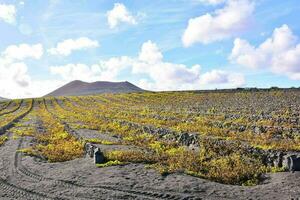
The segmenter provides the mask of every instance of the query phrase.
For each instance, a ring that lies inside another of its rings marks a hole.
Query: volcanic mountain
[[[65,85],[46,95],[47,96],[71,96],[88,95],[106,93],[122,93],[139,92],[143,92],[144,90],[136,86],[131,83],[126,81],[124,82],[115,82],[99,81],[90,83],[77,80],[75,80]]]

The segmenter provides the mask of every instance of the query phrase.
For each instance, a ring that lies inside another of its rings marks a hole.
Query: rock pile
[[[269,166],[278,167],[282,167],[289,171],[300,171],[300,153],[298,152],[266,152],[265,155],[265,164],[267,164]]]
[[[94,163],[96,164],[100,164],[105,162],[105,158],[103,153],[100,149],[100,148],[90,143],[86,143],[84,147],[85,153],[88,156],[92,158],[94,158]]]

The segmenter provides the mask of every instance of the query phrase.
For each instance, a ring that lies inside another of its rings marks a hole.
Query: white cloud
[[[56,48],[52,48],[48,50],[49,53],[53,55],[59,55],[66,56],[70,55],[73,51],[85,49],[98,47],[99,45],[98,41],[92,40],[86,37],[80,37],[80,38],[73,40],[75,39],[68,39],[61,42],[57,44]]]
[[[137,86],[139,86],[141,88],[145,90],[153,90],[154,87],[155,89],[155,85],[154,83],[149,81],[150,80],[144,79],[140,79],[137,84]]]
[[[59,66],[52,66],[50,67],[50,71],[52,74],[59,75],[65,80],[72,81],[72,80],[95,81],[103,80],[107,81],[111,81],[116,79],[122,69],[126,68],[130,62],[130,58],[124,56],[124,57],[111,58],[111,59],[105,61],[101,61],[97,64],[90,66],[83,64],[70,64]]]
[[[204,73],[201,77],[201,83],[206,84],[225,84],[230,83],[233,87],[237,87],[241,86],[245,84],[245,80],[244,76],[239,73],[229,73],[225,71],[221,70],[212,70],[212,71]]]
[[[254,10],[254,3],[250,0],[228,0],[224,8],[218,9],[212,14],[208,13],[204,15],[195,18],[191,18],[188,23],[188,25],[182,37],[183,46],[188,47],[198,42],[200,43],[207,44],[213,42],[222,40],[231,37],[235,35],[246,27],[251,16]]]
[[[65,81],[57,80],[48,80],[42,79],[44,80],[32,80],[30,84],[25,91],[26,96],[28,97],[32,97],[32,96],[36,97],[40,97],[45,95],[53,91],[67,83]]]
[[[116,80],[122,71],[122,70],[130,68],[134,63],[135,62],[134,59],[126,56],[123,56],[119,57],[114,57],[104,61],[101,61],[97,64],[91,66],[91,70],[95,73],[98,73],[99,75],[98,80],[111,81]]]
[[[107,17],[108,23],[110,28],[114,28],[118,26],[122,22],[134,25],[137,24],[136,18],[128,11],[124,4],[120,3],[115,3],[113,9],[107,12]]]
[[[18,45],[11,45],[7,47],[5,51],[3,51],[1,55],[6,59],[13,60],[23,60],[27,58],[40,59],[43,54],[43,46],[40,44],[31,45],[25,44],[22,44]]]
[[[75,80],[81,80],[89,82],[102,80],[103,81],[112,81],[116,80],[121,71],[131,66],[131,65],[134,61],[131,58],[124,56],[120,57],[118,57],[107,59],[109,60],[101,61],[97,64],[94,64],[90,66],[89,66],[85,64],[70,64],[58,66],[51,66],[50,68],[50,72],[55,75],[60,75],[63,79],[64,80],[70,81]]]
[[[233,73],[224,71],[213,70],[204,74],[201,74],[201,65],[196,65],[189,67],[185,65],[181,64],[172,63],[163,61],[163,56],[156,44],[150,41],[148,41],[143,44],[138,60],[133,63],[132,72],[136,74],[143,74],[148,75],[151,81],[145,79],[141,79],[139,83],[141,87],[145,87],[146,89],[163,90],[173,90],[196,89],[208,87],[208,84],[212,84],[216,87],[238,87],[244,84],[245,81],[243,75],[237,73]]]
[[[18,85],[22,87],[26,87],[28,86],[31,79],[27,72],[27,65],[24,63],[12,63],[9,68],[10,73],[12,74],[12,78]]]
[[[270,69],[273,73],[278,74],[282,74],[287,76],[292,79],[300,80],[300,45],[297,41],[297,38],[289,28],[286,24],[278,28],[275,29],[272,36],[266,40],[257,47],[251,45],[248,41],[237,38],[234,42],[234,46],[232,50],[231,54],[229,58],[231,62],[236,63],[243,66],[254,69]]]
[[[162,60],[163,56],[156,44],[151,42],[152,41],[146,41],[142,46],[141,50],[139,54],[139,60],[148,63],[152,64],[155,63],[160,62]]]
[[[3,21],[10,24],[14,24],[16,21],[16,9],[14,5],[2,4],[0,4],[0,22],[1,20]]]
[[[24,97],[28,97],[31,92],[32,87],[33,83],[29,74],[28,73],[28,68],[24,60],[29,58],[34,59],[40,59],[43,54],[43,48],[41,44],[30,45],[28,44],[21,44],[19,45],[12,45],[7,47],[0,55],[0,96],[11,98]],[[40,86],[36,86],[37,88]]]
[[[202,82],[206,84],[211,84],[222,83],[226,83],[228,80],[228,76],[226,72],[218,70],[213,70],[210,72],[208,72],[202,75]]]
[[[145,79],[141,79],[139,84],[140,84],[148,89],[161,90],[176,90],[193,89],[197,89],[207,87],[208,84],[214,84],[215,87],[238,87],[244,84],[244,80],[243,75],[229,72],[214,70],[201,75],[201,65],[196,65],[189,67],[185,65],[181,64],[172,63],[163,61],[163,56],[156,44],[150,41],[148,41],[142,45],[142,48],[137,61],[133,64],[132,71],[134,73],[139,73],[148,75],[152,81],[148,81]]]
[[[17,83],[11,79],[7,78],[0,78],[0,95],[1,97],[12,98],[23,98],[36,97],[40,97],[49,93],[66,83],[67,82],[55,80],[30,80],[27,85],[28,86],[21,86]],[[2,87],[3,85],[7,87]]]
[[[4,82],[5,82],[5,84],[1,84],[0,87],[0,88],[10,90],[12,85],[15,85],[19,87],[24,87],[28,86],[30,79],[29,75],[27,73],[27,66],[25,63],[21,62],[10,62],[2,58],[0,58],[0,72],[1,70],[0,76],[0,80]]]
[[[6,61],[4,66],[3,64],[3,60],[4,59],[0,58],[0,96],[8,98],[15,98],[38,97],[44,95],[52,91],[66,83],[64,81],[54,80],[33,80],[30,76],[28,72],[28,66],[23,62],[19,62],[7,63]]]
[[[146,89],[157,90],[173,90],[198,89],[208,87],[212,84],[216,87],[236,87],[241,86],[244,82],[243,75],[224,71],[213,70],[213,71],[201,75],[201,69],[200,65],[196,65],[189,67],[185,65],[163,61],[163,55],[156,44],[151,41],[148,41],[143,44],[137,58],[124,56],[111,58],[107,60],[101,61],[97,64],[90,66],[83,64],[71,64],[60,66],[54,66],[50,68],[52,74],[60,75],[65,80],[71,81],[72,80],[78,79],[86,81],[97,81],[101,80],[118,81],[119,75],[125,70],[130,71],[134,75],[141,75],[148,78],[142,78],[137,84]]]
[[[192,84],[196,83],[199,78],[200,74],[200,65],[195,65],[189,68],[185,65],[166,62],[163,61],[163,56],[156,44],[150,41],[148,41],[143,44],[137,60],[133,64],[132,68],[132,72],[136,74],[145,74],[149,76],[155,83],[155,89],[161,89],[161,90],[165,89],[172,90],[178,89],[181,84]]]

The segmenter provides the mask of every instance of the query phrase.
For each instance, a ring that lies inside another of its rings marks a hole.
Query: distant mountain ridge
[[[88,95],[106,93],[120,93],[139,92],[143,92],[144,90],[127,81],[123,82],[117,82],[99,81],[90,83],[81,81],[79,80],[75,80],[65,85],[46,95],[47,96],[71,96]]]

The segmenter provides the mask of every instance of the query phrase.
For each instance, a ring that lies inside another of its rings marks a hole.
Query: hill
[[[75,80],[65,85],[46,95],[47,96],[70,96],[89,95],[93,94],[110,93],[123,93],[136,92],[140,92],[144,91],[144,90],[136,86],[131,83],[126,81],[124,82],[115,82],[99,81],[90,83],[77,80]]]

